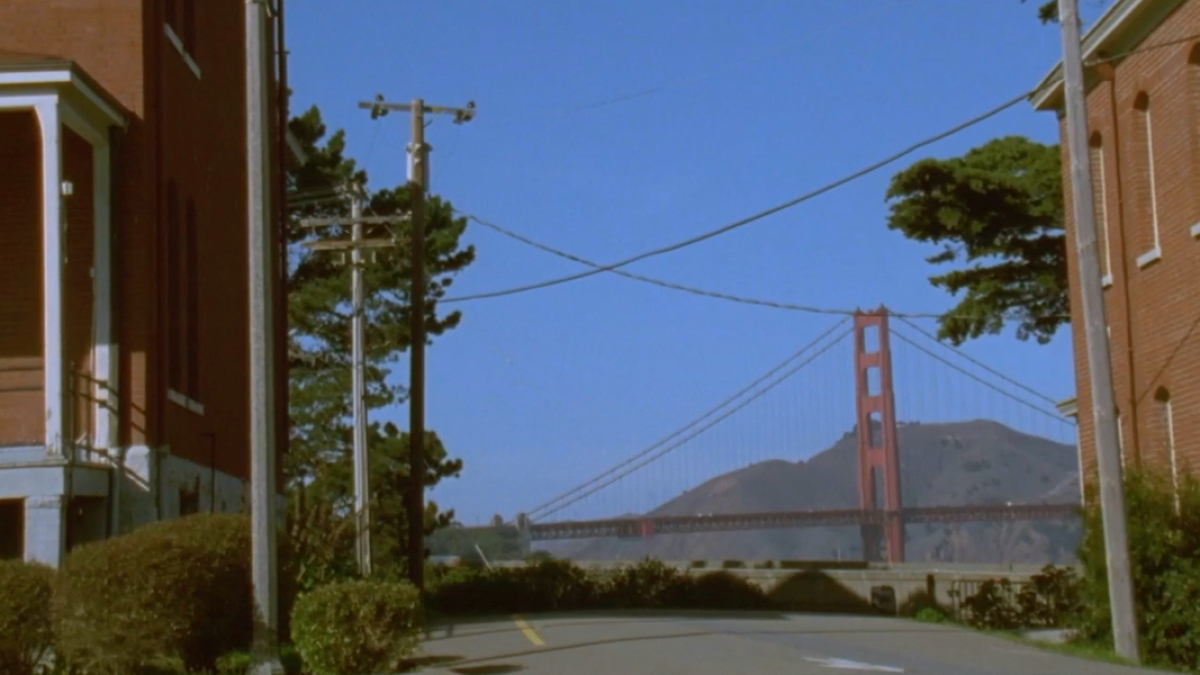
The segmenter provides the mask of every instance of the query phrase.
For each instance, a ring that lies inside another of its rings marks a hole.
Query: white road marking
[[[815,663],[827,668],[896,673],[903,673],[904,669],[895,667],[875,665],[851,661],[846,659],[834,658],[823,659],[817,658],[805,657],[805,660]]]

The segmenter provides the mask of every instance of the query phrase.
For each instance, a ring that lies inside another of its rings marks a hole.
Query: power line
[[[442,299],[440,302],[457,302],[505,296],[544,288],[592,276],[601,272],[613,270],[652,257],[676,251],[737,229],[797,205],[871,173],[921,148],[934,143],[990,118],[1028,99],[1032,92],[1026,92],[984,113],[951,128],[913,144],[904,149],[851,174],[777,205],[717,228],[678,242],[642,253],[608,265],[602,265],[591,270],[531,284],[501,290]]]
[[[904,323],[929,339],[966,360],[1009,383],[1051,404],[1057,404],[1055,399],[1028,386],[992,368],[979,360],[972,357],[962,350],[947,344],[903,316],[895,315]]]
[[[893,330],[892,335],[900,339],[939,362],[991,389],[1039,413],[1066,424],[1073,424],[1070,420],[1055,412],[1049,411],[1010,392],[1003,389],[954,363],[934,353],[898,331]]]
[[[708,289],[704,289],[631,272],[621,269],[603,269],[609,272],[631,279],[670,289],[722,300],[765,307],[817,314],[853,316],[857,309],[808,305],[743,296]],[[460,215],[501,234],[538,249],[569,260],[595,268],[604,268],[601,264],[532,239],[498,224],[459,210],[453,210]],[[981,319],[984,315],[977,315],[925,312],[888,312],[898,317],[975,321]],[[1020,317],[1004,316],[1006,320],[1020,320]],[[1045,315],[1068,319],[1070,315]]]
[[[591,479],[539,505],[528,512],[531,517],[560,501],[568,497],[645,456],[703,421],[745,394],[802,356],[809,350],[847,322],[849,318],[843,318],[804,346],[755,380],[690,422],[622,462],[595,476]]]
[[[655,461],[729,417],[787,380],[844,339],[853,332],[852,328],[845,331],[808,358],[785,373],[779,378],[723,414],[672,445],[665,448],[638,464],[589,489],[578,494],[571,499],[542,514],[542,518],[550,516],[565,508]]]

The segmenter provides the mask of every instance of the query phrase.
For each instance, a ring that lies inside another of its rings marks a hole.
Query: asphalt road
[[[828,675],[863,673],[903,673],[929,675],[1131,675],[1160,672],[1071,657],[1008,640],[951,627],[876,617],[758,613],[655,613],[642,612],[577,615],[540,615],[443,624],[431,630],[424,644],[421,672],[464,675],[499,675],[512,672],[524,675],[753,675],[757,674]]]

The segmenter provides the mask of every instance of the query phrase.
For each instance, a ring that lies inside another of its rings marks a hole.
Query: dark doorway
[[[200,508],[200,493],[198,489],[192,490],[180,489],[180,501],[179,514],[181,517],[195,514],[199,512]]]
[[[0,559],[22,559],[24,555],[24,499],[8,499],[0,501]]]
[[[71,498],[69,507],[67,525],[67,551],[72,550],[76,547],[88,543],[105,539],[107,535],[107,531],[109,510],[107,498],[96,496],[76,496]]]

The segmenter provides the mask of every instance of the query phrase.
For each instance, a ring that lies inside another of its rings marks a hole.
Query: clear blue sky
[[[467,211],[580,255],[607,262],[691,236],[802,194],[1031,89],[1059,57],[1058,29],[1036,21],[1036,0],[654,0],[523,0],[519,2],[375,0],[290,0],[287,17],[294,113],[318,104],[330,129],[347,129],[349,152],[365,166],[375,188],[404,182],[408,120],[395,114],[375,123],[356,104],[375,95],[453,105],[477,100],[478,118],[462,127],[440,118],[430,126],[432,190]],[[703,412],[829,327],[836,319],[696,297],[605,274],[543,290],[456,305],[465,312],[461,327],[436,341],[428,353],[428,424],[465,463],[464,475],[435,489],[431,497],[469,523],[530,508],[630,455]],[[887,229],[884,196],[889,176],[921,156],[952,156],[998,135],[1019,134],[1056,142],[1055,118],[1022,105],[866,178],[732,233],[631,267],[633,271],[730,293],[830,307],[873,307],[882,302],[899,311],[942,311],[953,300],[927,283],[929,250]],[[689,449],[576,517],[649,506],[700,479],[755,459],[811,456],[853,425],[850,352],[843,347],[834,361],[779,394],[736,420],[745,429],[780,428],[759,442],[732,424]],[[579,271],[583,268],[472,225],[466,237],[479,259],[455,281],[454,294],[494,290]],[[1069,331],[1045,346],[1019,342],[1011,333],[968,344],[967,352],[1057,398],[1074,393]],[[944,415],[1016,417],[911,365],[896,365],[902,417],[937,417],[931,410],[959,405]],[[1082,0],[1088,21],[1104,8],[1098,0]],[[587,106],[662,87],[659,91],[598,107]],[[390,415],[406,426],[403,408]]]

